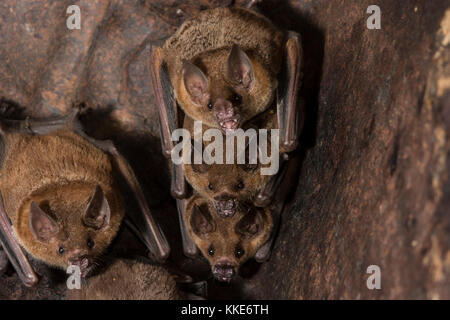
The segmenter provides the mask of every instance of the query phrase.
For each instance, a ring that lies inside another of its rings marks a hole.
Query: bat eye
[[[65,251],[64,247],[60,246],[59,245],[58,252],[60,255],[63,255]]]
[[[213,108],[213,104],[210,102],[209,101],[207,106],[209,110],[212,110]]]
[[[235,255],[238,259],[242,257],[243,256],[245,252],[243,248],[241,246],[237,246],[239,247],[236,247]]]
[[[210,182],[208,185],[208,189],[211,190],[213,190],[213,186]]]
[[[242,96],[238,94],[234,94],[232,98],[233,101],[235,105],[240,105],[242,101]]]
[[[237,188],[240,190],[242,190],[245,186],[243,182],[242,181],[238,183]]]
[[[95,246],[95,242],[93,240],[89,238],[87,241],[87,245],[89,249],[91,249]]]
[[[208,254],[212,257],[214,256],[215,250],[213,245],[211,245],[208,250]]]

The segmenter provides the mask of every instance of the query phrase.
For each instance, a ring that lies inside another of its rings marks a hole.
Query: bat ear
[[[239,87],[243,87],[246,91],[251,91],[254,86],[255,80],[253,67],[251,61],[247,55],[238,45],[234,44],[231,49],[227,62],[227,74],[228,80],[232,82],[235,86]]]
[[[202,238],[207,234],[213,232],[215,229],[215,225],[213,219],[208,210],[206,206],[200,206],[194,205],[190,219],[191,228],[196,235]]]
[[[33,201],[32,201],[30,205],[30,209],[29,224],[31,231],[34,236],[38,241],[47,243],[53,237],[59,232],[59,228],[56,222],[46,213]]]
[[[208,103],[209,97],[207,90],[208,90],[208,81],[206,77],[202,71],[196,66],[187,60],[182,60],[182,72],[183,82],[186,89],[191,99],[195,104],[199,105],[203,105]]]
[[[264,226],[264,219],[262,214],[261,209],[252,207],[248,213],[237,223],[235,231],[239,234],[245,238],[249,239],[254,237],[259,234],[262,230]]]
[[[93,194],[89,202],[86,210],[82,218],[83,223],[87,226],[93,228],[97,230],[105,227],[109,225],[111,213],[110,209],[109,204],[100,186],[97,185]]]

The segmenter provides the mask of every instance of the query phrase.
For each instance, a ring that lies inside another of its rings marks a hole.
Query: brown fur
[[[0,188],[5,204],[6,211],[12,222],[14,230],[22,246],[34,257],[56,267],[67,268],[68,264],[68,256],[76,250],[92,259],[102,253],[116,235],[124,215],[124,210],[120,193],[116,184],[113,179],[112,165],[109,156],[76,134],[68,130],[60,130],[46,136],[36,136],[16,134],[4,134],[5,150],[0,172]],[[87,227],[83,224],[81,216],[85,211],[89,200],[98,184],[103,191],[111,209],[110,225],[98,231]],[[29,218],[31,200],[47,210],[43,210],[56,221],[59,227],[59,232],[47,243],[40,242],[35,238],[30,229]],[[89,238],[95,242],[95,246],[91,249],[86,245]],[[58,254],[59,245],[65,248],[64,254]]]
[[[187,115],[196,120],[201,120],[209,126],[215,127],[219,126],[212,113],[205,105],[199,106],[193,103],[184,85],[182,78],[182,60],[186,59],[192,62],[203,71],[209,82],[208,94],[209,100],[214,101],[218,98],[230,100],[233,93],[236,92],[242,96],[242,100],[239,113],[241,117],[241,125],[245,122],[268,108],[274,97],[274,92],[277,86],[276,76],[279,71],[282,58],[282,50],[283,34],[274,27],[269,20],[255,12],[240,8],[217,8],[202,12],[197,16],[185,22],[173,36],[167,40],[163,48],[164,59],[167,63],[171,80],[178,103]],[[239,45],[247,54],[254,68],[256,83],[250,92],[234,87],[227,78],[225,69],[228,55],[233,44]]]
[[[257,251],[268,239],[272,231],[273,225],[272,217],[268,208],[263,209],[245,205],[241,203],[238,208],[238,212],[231,218],[221,218],[214,213],[215,209],[214,204],[197,195],[195,195],[190,198],[186,207],[186,222],[189,233],[204,256],[209,262],[212,268],[216,265],[217,261],[225,257],[232,261],[234,269],[238,270],[241,265],[249,259],[253,258]],[[249,210],[260,210],[263,219],[261,227],[257,233],[251,236],[239,234],[236,228],[249,212]],[[209,213],[211,219],[209,222],[212,226],[210,231],[202,234],[198,232],[193,216],[193,209],[195,204],[205,212]],[[239,258],[235,255],[238,245],[246,252]],[[208,252],[212,244],[215,252],[212,257]]]
[[[271,176],[267,175],[261,175],[261,166],[268,166],[262,165],[258,162],[257,166],[248,165],[248,159],[246,159],[246,164],[237,164],[237,160],[234,164],[213,164],[209,165],[203,164],[200,166],[189,164],[184,164],[185,177],[194,190],[202,196],[211,200],[220,195],[225,193],[233,196],[237,199],[244,202],[253,202],[256,195],[269,180]],[[277,129],[277,116],[273,107],[255,118],[246,125],[244,129],[254,128],[255,129],[264,128]],[[193,122],[191,118],[186,117],[184,123],[184,128],[189,130],[193,137]],[[203,124],[203,132],[210,128]],[[270,136],[269,134],[268,148],[270,153]],[[243,188],[238,187],[242,182]]]
[[[71,290],[68,294],[68,299],[91,300],[177,300],[182,298],[179,292],[175,281],[172,277],[164,268],[140,262],[124,260],[116,260],[108,269],[96,276],[89,278],[87,284],[82,284],[81,290]]]

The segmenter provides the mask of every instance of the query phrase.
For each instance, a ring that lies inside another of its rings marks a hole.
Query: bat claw
[[[30,274],[28,275],[24,275],[24,277],[22,279],[24,285],[28,287],[32,287],[36,285],[37,284],[39,280],[37,276],[34,274]]]
[[[193,258],[197,257],[198,253],[198,250],[196,246],[195,245],[193,246],[183,246],[183,252],[185,256],[189,258]]]
[[[290,140],[283,141],[281,144],[280,149],[283,150],[283,153],[290,152],[296,149],[298,145],[298,140],[296,139],[288,139]]]
[[[257,194],[254,201],[254,205],[258,207],[266,207],[270,204],[271,200],[271,197],[268,196],[263,194]]]

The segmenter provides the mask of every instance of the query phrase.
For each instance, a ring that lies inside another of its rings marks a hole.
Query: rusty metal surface
[[[369,1],[332,0],[266,0],[258,7],[280,27],[301,33],[305,55],[303,91],[308,107],[305,132],[303,136],[301,171],[296,192],[286,211],[271,260],[262,265],[250,262],[231,286],[211,285],[211,298],[319,299],[324,298],[370,299],[387,298],[450,298],[450,187],[449,176],[450,97],[448,86],[448,52],[450,25],[449,1],[408,0],[404,1],[377,0],[382,12],[382,30],[368,30],[365,26]],[[83,105],[86,111],[82,119],[90,134],[98,138],[112,138],[133,166],[144,187],[148,199],[169,238],[174,253],[167,265],[200,278],[207,274],[208,266],[200,259],[192,260],[182,257],[175,207],[169,195],[169,179],[166,161],[161,154],[157,114],[147,68],[150,45],[159,43],[175,31],[182,21],[202,9],[227,5],[233,1],[163,1],[77,0],[82,12],[82,29],[70,31],[66,27],[66,9],[73,1],[3,0],[0,7],[0,101],[22,110],[24,115],[39,117],[64,113],[74,105]],[[38,286],[31,289],[23,287],[11,268],[0,278],[0,299],[57,299],[65,297],[64,274],[36,263],[42,278]],[[372,264],[380,265],[382,273],[382,290],[367,290],[365,269]],[[130,247],[143,254],[143,250],[124,230],[110,250],[121,253]]]

